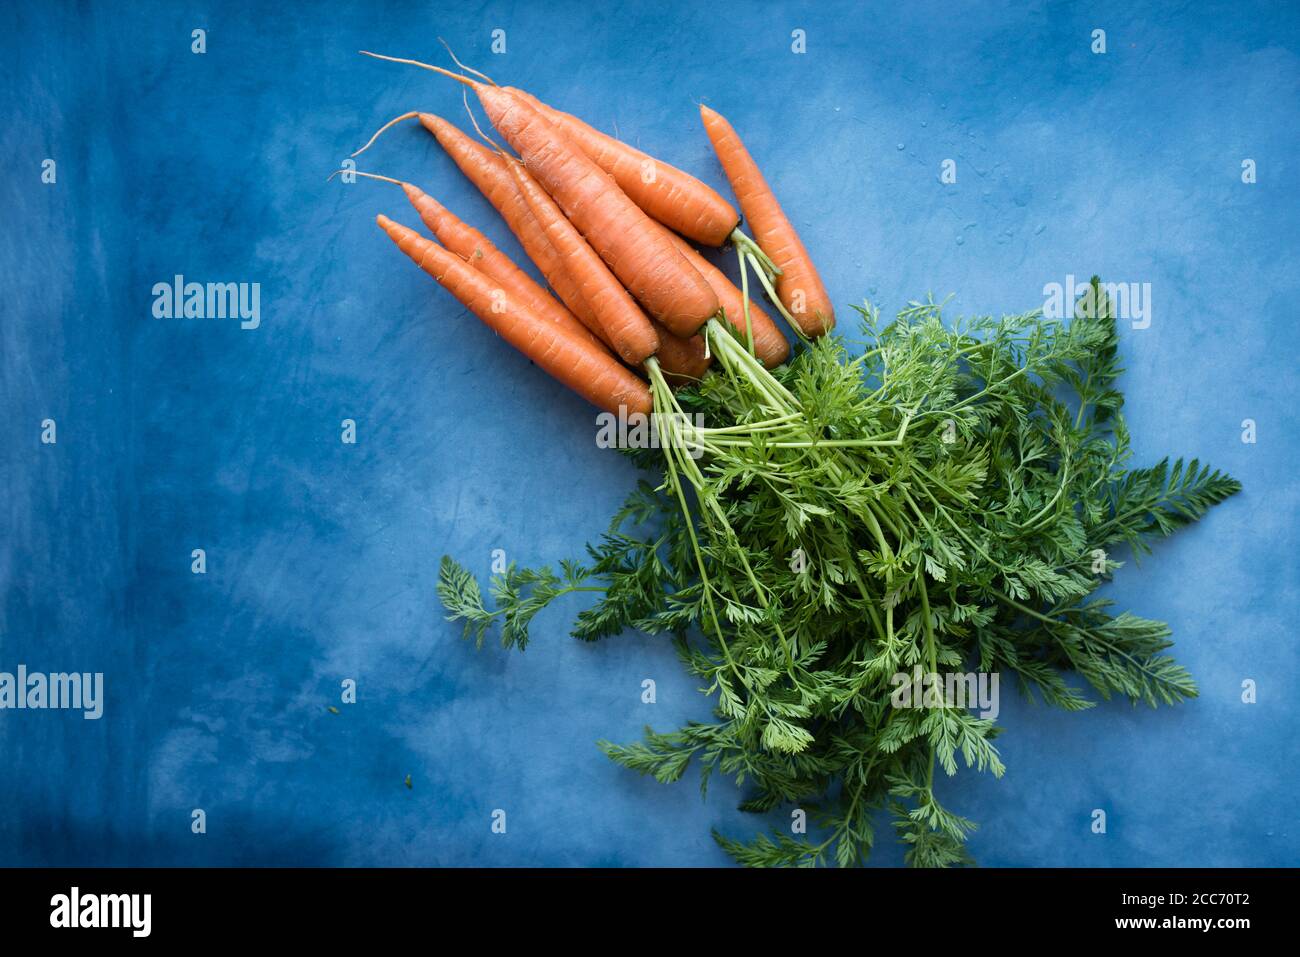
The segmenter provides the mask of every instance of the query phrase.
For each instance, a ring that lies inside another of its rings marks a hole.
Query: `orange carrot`
[[[481,272],[498,282],[509,296],[517,297],[523,307],[604,349],[603,343],[565,307],[550,295],[479,231],[463,223],[429,196],[410,184],[403,184],[408,196],[425,224],[446,247],[460,256]]]
[[[508,88],[542,114],[592,160],[614,178],[621,189],[647,214],[670,229],[706,246],[722,246],[739,223],[740,218],[734,207],[713,189],[695,177],[595,129],[573,115],[554,109],[522,90]]]
[[[479,98],[497,128],[521,156],[528,167],[632,295],[673,332],[686,336],[693,334],[720,309],[717,296],[699,274],[666,239],[647,228],[653,222],[617,186],[608,175],[581,152],[572,148],[534,109],[497,89],[478,84]]]
[[[573,314],[608,347],[614,347],[584,298],[577,283],[571,276],[533,215],[501,156],[469,138],[456,127],[439,117],[429,114],[420,114],[420,121],[434,136],[467,176],[493,204],[506,220],[532,260],[542,271],[552,288]],[[712,360],[706,360],[701,367],[702,340],[688,348],[679,347],[681,340],[655,320],[650,321],[660,343],[659,362],[671,382],[699,378]]]
[[[542,225],[548,239],[570,275],[578,284],[581,295],[593,311],[619,355],[630,364],[640,363],[657,351],[660,343],[646,316],[583,237],[520,163],[509,161],[510,169],[536,220]]]
[[[556,293],[574,315],[607,346],[613,348],[612,343],[587,303],[577,282],[537,221],[512,174],[500,176],[507,171],[506,162],[501,156],[469,138],[452,124],[432,114],[419,114],[420,121],[506,220],[532,260],[541,270]],[[653,318],[650,323],[659,341],[658,360],[669,382],[678,382],[699,379],[712,363],[711,357],[706,359],[703,339],[697,335],[688,340],[677,336]]]
[[[385,216],[379,216],[376,221],[398,248],[511,345],[583,398],[607,411],[650,412],[654,407],[649,387],[612,356],[576,335],[540,319],[516,303],[500,308],[500,300],[493,296],[494,285],[458,256]]]
[[[466,136],[458,128],[437,116],[418,113],[422,124],[505,219],[527,253],[565,304],[599,340],[612,349],[610,342],[568,271],[530,210],[504,159],[500,155]],[[678,383],[699,379],[713,361],[706,357],[703,339],[697,335],[688,340],[677,336],[653,318],[650,323],[661,344],[656,356],[668,381]],[[416,114],[406,114],[385,125],[384,129]]]
[[[462,221],[430,196],[412,184],[371,173],[354,171],[356,175],[390,182],[400,186],[426,226],[443,246],[493,280],[504,294],[541,318],[555,323],[603,348],[604,344],[564,307],[551,296],[482,233]]]
[[[728,121],[707,106],[701,105],[700,110],[705,128],[757,243],[781,271],[775,287],[781,303],[793,317],[805,335],[813,337],[824,333],[834,326],[833,306],[800,238],[784,213],[753,159]]]
[[[727,321],[744,336],[747,332],[743,293],[715,266],[678,235],[667,233],[679,250],[697,269],[714,290],[718,297]],[[749,308],[749,325],[752,330],[755,355],[768,369],[779,365],[787,359],[789,354],[789,345],[784,336],[771,319],[750,299]]]
[[[461,170],[498,211],[533,262],[562,301],[587,329],[604,340],[604,331],[579,292],[577,284],[571,277],[528,206],[504,160],[499,154],[473,140],[452,124],[433,114],[419,113],[420,122],[434,137]]]
[[[481,83],[433,65],[388,57],[378,57],[422,67],[457,80],[474,90],[492,122],[519,155],[532,173],[633,296],[654,316],[679,335],[691,336],[720,309],[716,294],[695,268],[688,263],[666,238],[645,228],[651,220],[596,163],[558,134],[552,124],[521,98],[506,89]]]
[[[575,334],[542,319],[515,303],[502,304],[493,294],[494,284],[456,255],[415,232],[381,215],[376,221],[399,248],[509,343],[556,379],[601,408],[616,414],[630,412],[651,413],[653,402],[647,385],[607,353]]]
[[[712,358],[707,352],[704,337],[700,334],[685,338],[677,336],[666,328],[656,323],[660,344],[656,357],[668,381],[674,384],[685,384],[702,378],[712,364]]]
[[[659,347],[655,355],[668,381],[674,384],[682,384],[702,378],[712,363],[703,336],[699,334],[686,338],[678,336],[657,320],[649,319],[650,324],[658,340]],[[725,276],[676,235],[655,223],[650,223],[651,227],[660,230],[671,239],[684,255],[700,262],[702,276],[706,267],[731,291],[736,303],[740,302],[738,291],[728,283]],[[753,307],[756,313],[755,328],[762,328],[761,323],[765,322],[778,341],[783,352],[773,365],[783,361],[788,349],[784,339],[766,316]],[[551,199],[542,192],[533,199],[554,210],[553,218],[564,218]],[[511,169],[517,178],[516,187],[523,190],[523,181],[535,183],[525,170]],[[592,311],[581,289],[575,288],[573,294],[587,313]],[[580,246],[588,245],[569,223],[566,232],[570,232],[575,243]],[[570,260],[561,254],[560,258],[571,284],[577,284],[569,268]],[[612,340],[603,327],[597,330],[603,342],[613,348]],[[763,341],[769,352],[773,351],[770,340],[764,337]],[[597,256],[594,264],[603,268],[603,264]],[[705,276],[712,287],[714,283],[712,276]],[[717,288],[720,300],[724,293],[723,289]],[[580,253],[579,261],[590,258]],[[568,302],[568,296],[561,296]]]

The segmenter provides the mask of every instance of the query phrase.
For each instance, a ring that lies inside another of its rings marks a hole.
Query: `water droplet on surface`
[[[897,144],[897,150],[901,151],[905,149],[905,144],[901,142]]]

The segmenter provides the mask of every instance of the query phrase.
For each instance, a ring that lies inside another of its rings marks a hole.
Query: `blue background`
[[[592,411],[514,354],[401,256],[372,224],[376,211],[417,222],[399,193],[383,183],[325,184],[325,175],[386,118],[418,107],[464,122],[459,89],[429,73],[357,57],[360,47],[445,62],[439,34],[466,60],[727,189],[694,110],[705,99],[735,122],[791,212],[841,309],[869,295],[889,315],[914,296],[954,294],[952,314],[1030,310],[1068,274],[1153,284],[1151,328],[1124,331],[1127,407],[1139,464],[1169,453],[1203,457],[1239,477],[1247,490],[1107,589],[1125,608],[1172,623],[1179,656],[1201,683],[1198,701],[1158,712],[1117,702],[1071,716],[1003,697],[1005,779],[961,772],[940,796],[982,825],[970,846],[983,865],[1294,865],[1300,861],[1297,687],[1297,215],[1300,18],[1294,4],[1048,5],[647,4],[172,3],[4,5],[0,18],[4,177],[0,178],[0,395],[0,669],[104,671],[107,713],[95,723],[73,712],[0,711],[0,864],[721,865],[709,828],[741,836],[788,817],[747,818],[722,780],[702,802],[693,776],[670,788],[613,767],[593,745],[707,716],[708,706],[664,642],[632,634],[591,647],[565,637],[577,598],[542,618],[528,653],[475,652],[444,619],[433,588],[444,551],[484,574],[496,547],[523,564],[580,554],[637,477],[624,458],[594,447]],[[413,180],[516,255],[509,233],[422,129],[408,123],[363,157],[362,168]],[[151,286],[178,273],[197,281],[261,282],[263,324],[152,319]],[[873,861],[902,860],[886,824]],[[359,703],[339,705],[340,681],[357,679]],[[38,441],[43,418],[58,420],[57,446]],[[207,575],[190,574],[191,549],[207,549]],[[1110,815],[1104,837],[1089,832],[1094,807]],[[509,811],[507,835],[489,832],[495,808]],[[1240,703],[1244,678],[1259,682],[1258,704]],[[356,445],[339,442],[343,418],[359,423]],[[207,835],[191,834],[191,809],[207,811]],[[492,29],[507,30],[507,54],[489,52]],[[658,704],[639,701],[645,677],[658,681]],[[190,53],[193,28],[207,29],[207,53]],[[1258,163],[1258,184],[1241,183],[1242,159]],[[942,160],[956,160],[957,184],[939,182]],[[57,184],[41,184],[44,158],[57,160]],[[1089,52],[1096,27],[1107,30],[1107,53]],[[1244,418],[1257,421],[1258,443],[1240,441]],[[790,52],[793,29],[807,31],[807,53]]]

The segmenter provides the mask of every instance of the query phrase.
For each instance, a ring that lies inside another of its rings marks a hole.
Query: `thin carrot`
[[[393,183],[401,187],[423,222],[443,246],[495,281],[504,294],[545,320],[553,322],[589,340],[603,349],[605,345],[562,305],[550,295],[477,229],[465,223],[430,196],[412,184],[376,174],[353,170],[356,175]]]
[[[613,177],[621,189],[647,214],[670,229],[704,245],[716,247],[724,245],[741,219],[734,207],[716,191],[692,175],[595,129],[577,117],[553,108],[523,90],[508,88],[540,112],[567,136],[582,152]]]
[[[496,128],[523,159],[528,168],[628,290],[654,316],[679,335],[691,336],[720,309],[717,297],[709,285],[667,239],[645,227],[651,220],[594,161],[556,133],[555,127],[525,101],[505,88],[486,85],[442,68],[410,60],[381,56],[377,58],[415,65],[449,77],[473,89]]]
[[[492,204],[561,300],[589,331],[603,339],[604,331],[587,304],[528,206],[504,160],[500,155],[472,139],[451,123],[433,114],[418,113],[419,120],[466,176]]]
[[[459,255],[481,272],[495,280],[511,295],[517,297],[522,305],[542,318],[556,323],[596,344],[601,345],[589,330],[520,268],[482,233],[462,222],[434,199],[410,184],[404,184],[404,190],[423,221],[445,247]]]
[[[640,363],[658,350],[659,340],[644,313],[588,243],[552,200],[520,163],[509,161],[509,167],[522,194],[570,276],[577,282],[581,295],[593,311],[619,355],[630,364]]]
[[[654,407],[648,386],[611,356],[588,341],[554,324],[541,319],[517,303],[504,303],[494,295],[494,284],[456,255],[412,230],[380,215],[377,222],[399,248],[499,335],[552,376],[599,407],[615,414],[630,412],[650,413]]]
[[[823,284],[800,238],[784,213],[753,159],[729,122],[707,106],[701,105],[700,110],[705,129],[736,195],[755,240],[780,270],[776,283],[776,291],[781,303],[792,316],[805,335],[815,338],[834,326],[834,310]]]

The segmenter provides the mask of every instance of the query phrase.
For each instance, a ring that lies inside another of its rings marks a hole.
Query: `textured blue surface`
[[[358,48],[441,60],[440,34],[468,61],[724,187],[694,108],[703,99],[729,115],[777,187],[839,304],[872,297],[888,314],[913,297],[954,292],[953,313],[1032,309],[1068,273],[1153,284],[1151,328],[1124,331],[1128,409],[1139,463],[1170,453],[1201,456],[1241,478],[1247,491],[1119,577],[1109,594],[1139,613],[1168,620],[1203,694],[1189,705],[1156,711],[1115,702],[1075,716],[1003,701],[1005,779],[963,773],[943,787],[948,804],[982,823],[970,845],[983,865],[1291,865],[1299,863],[1297,709],[1297,357],[1300,22],[1294,4],[1174,4],[1135,14],[1126,3],[1038,6],[699,4],[591,11],[586,3],[5,4],[0,16],[1,177],[0,669],[104,671],[108,703],[100,722],[66,712],[0,711],[0,864],[625,865],[723,864],[709,827],[743,835],[769,823],[739,814],[729,784],[660,786],[614,767],[592,745],[708,714],[665,642],[633,634],[590,647],[564,637],[577,600],[545,617],[527,654],[475,653],[442,618],[434,592],[438,556],[448,551],[485,573],[494,548],[525,564],[574,554],[602,528],[636,476],[627,461],[594,445],[592,412],[500,343],[398,254],[372,224],[376,211],[416,222],[399,193],[380,183],[324,184],[325,175],[381,121],[413,107],[460,118],[460,91],[422,71],[361,59]],[[515,254],[514,239],[420,128],[394,129],[362,167],[414,180]],[[194,280],[262,283],[262,325],[153,319],[151,287],[179,272]],[[357,679],[360,700],[331,715],[343,678]],[[1109,812],[1107,835],[1088,832],[1092,808]],[[902,860],[885,830],[874,861]],[[658,704],[639,702],[643,678],[658,680]],[[190,574],[193,548],[207,549],[207,575]],[[191,809],[207,811],[208,834],[191,834]],[[1244,678],[1259,682],[1258,704],[1240,703]],[[39,443],[44,418],[57,420],[57,445]],[[490,833],[495,808],[509,811],[507,835]],[[207,53],[190,53],[192,29],[207,29]],[[1107,53],[1089,52],[1092,29],[1107,30]],[[356,419],[358,443],[340,442],[342,419]],[[1256,160],[1258,184],[1241,183],[1242,159]],[[791,53],[791,30],[807,31],[807,54]],[[488,51],[494,28],[506,30],[507,53]],[[41,184],[43,159],[57,160],[57,183]],[[1258,422],[1258,443],[1240,441],[1244,418]],[[940,182],[942,160],[956,160],[957,184]]]

